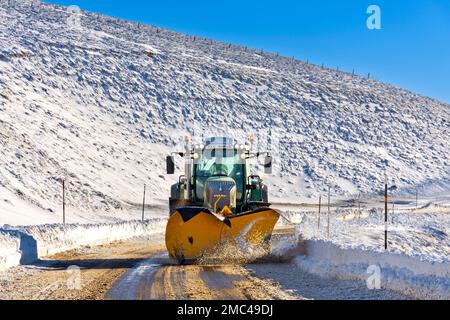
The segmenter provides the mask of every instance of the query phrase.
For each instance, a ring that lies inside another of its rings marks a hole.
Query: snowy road
[[[275,262],[244,265],[234,264],[178,265],[168,257],[163,245],[162,237],[153,237],[148,239],[135,239],[101,246],[87,247],[58,254],[32,265],[15,267],[2,274],[0,293],[0,299],[119,299],[123,300],[142,299],[193,299],[197,300],[218,299],[233,299],[237,300],[258,299],[406,299],[406,297],[386,290],[368,290],[363,283],[356,281],[341,281],[326,279],[298,270],[292,262]],[[75,274],[75,285],[79,279],[79,287],[72,288]],[[79,274],[68,272],[74,268],[80,270]]]
[[[220,300],[228,299],[232,300],[279,299],[298,299],[299,297],[283,290],[277,283],[258,278],[250,274],[247,269],[239,265],[178,265],[164,253],[154,255],[154,256],[130,270],[117,281],[106,295],[106,299],[130,300],[169,299]]]
[[[130,270],[119,279],[107,293],[105,299],[132,300],[171,299],[219,300],[228,299],[232,300],[277,299],[366,299],[377,300],[388,299],[392,300],[403,299],[408,299],[408,297],[386,290],[370,290],[359,281],[341,281],[326,279],[304,272],[299,273],[294,264],[288,263],[263,263],[244,266],[234,265],[188,265],[184,266],[176,265],[164,254],[157,254],[149,259]]]
[[[153,241],[156,239],[146,239],[140,238],[131,240],[113,242],[107,245],[87,246],[81,248],[60,253],[47,257],[32,264],[13,267],[4,272],[0,272],[0,300],[18,299],[23,300],[44,300],[48,299],[67,300],[76,300],[80,299],[95,300],[103,299],[104,295],[115,281],[128,270],[155,253],[160,252],[164,249],[160,241]]]

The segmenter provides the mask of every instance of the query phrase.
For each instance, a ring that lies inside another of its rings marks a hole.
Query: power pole
[[[146,185],[144,184],[143,200],[142,211],[142,221],[144,221],[145,215],[145,197],[146,189]]]

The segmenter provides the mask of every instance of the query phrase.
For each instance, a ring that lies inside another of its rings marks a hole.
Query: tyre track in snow
[[[106,294],[106,299],[130,300],[150,300],[154,299],[171,300],[187,299],[198,300],[222,300],[226,299],[233,300],[282,299],[298,299],[295,295],[284,292],[278,284],[252,276],[243,266],[237,265],[178,265],[165,254],[157,254],[129,271],[120,278]]]

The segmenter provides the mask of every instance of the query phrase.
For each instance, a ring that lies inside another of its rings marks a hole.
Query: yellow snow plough
[[[179,177],[179,182],[171,186],[171,196],[169,200],[170,216],[166,227],[165,242],[170,256],[177,259],[181,263],[198,259],[204,255],[213,251],[225,243],[236,243],[263,248],[270,248],[270,239],[275,225],[279,218],[279,213],[269,207],[267,186],[263,184],[260,176],[249,174],[249,159],[264,156],[264,172],[269,175],[272,170],[272,158],[268,152],[253,152],[248,146],[235,144],[231,138],[208,138],[203,144],[191,145],[186,138],[184,152],[174,153],[166,157],[167,174],[173,174],[175,170],[175,163],[174,154],[184,157],[184,174]]]

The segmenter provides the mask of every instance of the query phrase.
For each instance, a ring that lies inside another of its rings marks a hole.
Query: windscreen
[[[205,149],[194,162],[194,169],[195,187],[196,199],[199,201],[203,201],[203,196],[204,184],[209,177],[220,176],[225,176],[233,178],[236,183],[237,193],[237,200],[241,199],[243,194],[245,177],[245,162],[240,158],[240,154],[237,150],[231,149]]]

